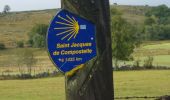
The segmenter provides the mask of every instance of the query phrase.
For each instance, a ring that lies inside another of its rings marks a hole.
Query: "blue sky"
[[[61,4],[60,6],[60,0],[0,0],[0,13],[3,9],[4,5],[8,5],[6,4],[10,5],[12,11],[21,11],[36,10],[49,9],[56,8],[60,8]],[[147,5],[145,4],[149,5],[154,6],[162,4],[165,4],[169,6],[170,8],[170,0],[110,0],[111,5],[112,4],[116,2],[117,3],[123,5]]]

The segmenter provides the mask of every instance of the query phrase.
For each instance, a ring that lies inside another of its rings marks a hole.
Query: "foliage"
[[[144,61],[144,65],[143,66],[147,69],[152,69],[153,68],[153,64],[154,58],[150,56],[147,56],[149,57],[145,60]]]
[[[44,24],[37,24],[32,28],[32,32],[31,30],[32,34],[37,34],[41,35],[45,37],[48,29],[48,25]]]
[[[110,14],[111,12],[111,16],[119,15],[123,15],[122,14],[119,10],[114,7],[111,7]]]
[[[128,22],[123,18],[121,17],[123,16],[121,12],[116,9],[117,8],[112,7],[111,10],[112,20],[111,24],[112,24],[111,30],[112,28],[112,55],[113,57],[116,70],[118,70],[119,65],[119,61],[121,61],[132,60],[133,58],[131,54],[133,53],[135,48],[140,44],[141,35],[140,34],[143,29],[141,27],[135,26]]]
[[[43,35],[35,34],[35,36],[33,38],[33,47],[37,48],[41,48],[45,47],[45,37],[41,36]]]
[[[29,35],[29,39],[28,42],[30,46],[37,48],[41,48],[45,47],[45,43],[46,39],[45,41],[47,31],[48,29],[48,25],[44,24],[36,24],[32,29],[30,33],[27,35]]]
[[[114,58],[118,60],[130,60],[131,58],[131,56],[130,56],[133,52],[134,49],[137,45],[136,28],[132,25],[126,21],[120,16],[116,16],[112,17],[112,47],[113,51],[112,53]]]
[[[145,33],[146,33],[149,40],[169,40],[170,38],[170,24],[168,25],[160,25],[154,24],[156,25],[146,26],[145,27]]]
[[[146,24],[144,25],[152,25],[156,23],[156,21],[153,17],[150,17],[146,18],[146,19],[144,23]]]
[[[24,46],[24,42],[23,41],[19,41],[16,43],[18,48],[23,48]]]
[[[137,69],[141,68],[140,67],[140,62],[142,62],[138,59],[135,61],[134,62],[133,67]]]
[[[1,50],[5,49],[5,45],[2,43],[0,43],[0,50]]]
[[[170,16],[170,9],[165,5],[159,5],[161,6],[154,7],[150,10],[148,12],[147,11],[145,15],[149,17],[153,15],[159,18],[166,17]]]
[[[145,21],[145,30],[146,38],[148,38],[148,40],[169,40],[170,38],[170,33],[169,35],[170,31],[170,8],[169,8],[165,5],[159,5],[161,6],[154,7],[149,11],[146,13],[146,17],[147,17]]]
[[[9,12],[10,12],[11,9],[9,5],[5,5],[4,8],[3,13],[5,13],[5,14]]]

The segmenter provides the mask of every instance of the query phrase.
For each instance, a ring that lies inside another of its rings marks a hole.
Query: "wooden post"
[[[62,0],[62,8],[63,8],[71,12],[79,15],[93,22],[96,26],[96,33],[97,53],[97,57],[90,61],[86,63],[84,67],[76,72],[74,75],[70,76],[66,76],[66,99],[69,100],[113,100],[114,95],[113,90],[113,77],[112,64],[111,43],[110,19],[110,15],[109,0]]]

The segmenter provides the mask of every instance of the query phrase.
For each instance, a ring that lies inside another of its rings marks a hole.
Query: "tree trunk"
[[[111,43],[110,19],[110,15],[109,0],[62,0],[62,8],[63,8],[71,12],[79,15],[93,22],[96,26],[96,33],[97,53],[97,57],[90,61],[85,64],[84,68],[81,69],[72,76],[70,77],[66,76],[66,99],[69,100],[113,100],[114,95],[113,92],[113,77],[112,64]]]

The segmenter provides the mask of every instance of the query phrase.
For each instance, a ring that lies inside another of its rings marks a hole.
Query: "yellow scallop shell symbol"
[[[67,15],[66,14],[66,18],[64,18],[59,15],[57,17],[63,21],[61,22],[57,21],[56,24],[65,25],[62,27],[53,28],[56,30],[62,30],[62,32],[55,34],[58,36],[62,35],[63,37],[62,36],[61,40],[67,39],[68,41],[72,39],[75,39],[79,32],[80,28],[78,21],[73,17],[71,17]]]

